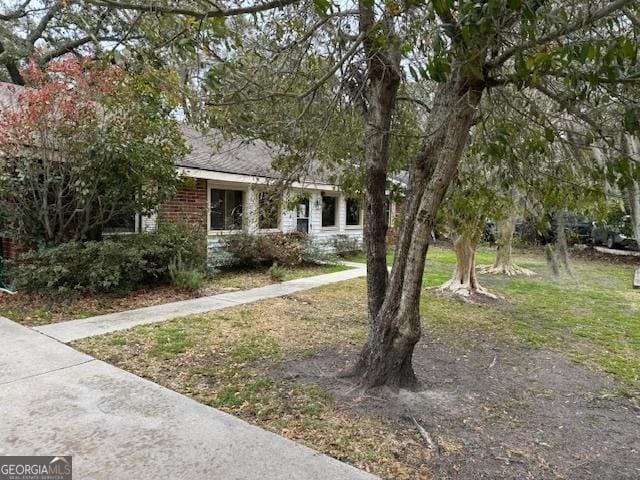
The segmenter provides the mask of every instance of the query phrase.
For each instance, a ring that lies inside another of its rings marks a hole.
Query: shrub
[[[285,234],[281,233],[261,235],[252,235],[245,233],[240,233],[225,237],[219,251],[231,256],[232,264],[239,266],[248,267],[277,263],[286,266],[292,266],[304,262],[304,255],[306,239],[304,235],[299,233],[293,233]]]
[[[173,285],[182,290],[192,292],[196,292],[200,290],[204,283],[205,277],[201,269],[199,269],[186,265],[179,255],[170,263],[168,270],[171,282]]]
[[[243,233],[234,234],[227,236],[223,241],[219,250],[231,256],[228,260],[230,264],[241,266],[254,266],[262,263],[266,263],[267,259],[258,249],[256,236]]]
[[[314,264],[333,263],[339,262],[335,253],[309,240],[305,244],[302,257],[304,263]]]
[[[285,272],[283,268],[279,266],[277,262],[276,262],[269,268],[268,273],[273,281],[274,280],[279,282],[283,280],[285,276]]]
[[[306,238],[303,234],[297,232],[285,234],[281,233],[258,236],[257,243],[259,250],[265,252],[269,262],[278,262],[280,265],[289,266],[297,265],[303,262],[303,253],[305,248]]]
[[[349,235],[339,234],[334,237],[333,242],[333,247],[335,252],[337,256],[344,257],[354,255],[361,252],[362,250],[361,242],[356,238],[348,236]]]
[[[169,266],[178,258],[186,264],[197,270],[204,267],[206,252],[206,240],[203,234],[192,227],[176,225],[166,227],[155,233],[148,233],[111,238],[101,241],[92,241],[83,243],[75,242],[64,243],[57,246],[24,253],[13,273],[15,287],[21,290],[49,293],[83,292],[94,293],[124,293],[142,285],[168,282],[170,278]]]

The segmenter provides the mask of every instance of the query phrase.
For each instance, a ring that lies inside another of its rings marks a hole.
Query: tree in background
[[[4,187],[0,192],[4,214],[21,241],[28,245],[61,243],[72,240],[81,241],[99,237],[105,224],[120,216],[148,213],[173,195],[178,182],[174,161],[186,152],[184,142],[176,122],[168,116],[174,105],[170,96],[157,89],[149,72],[143,71],[131,76],[114,66],[105,67],[92,62],[67,57],[51,63],[45,70],[32,63],[22,74],[32,87],[17,89],[11,92],[16,104],[2,112],[0,119],[0,173]]]
[[[443,211],[450,231],[453,235],[456,258],[456,265],[452,278],[440,287],[437,291],[469,299],[479,296],[494,298],[498,297],[481,286],[478,280],[476,269],[475,256],[478,245],[482,238],[487,218],[499,218],[505,207],[505,196],[501,196],[494,186],[496,182],[496,172],[492,171],[491,167],[482,164],[476,159],[466,158],[461,171],[443,205]]]
[[[635,240],[640,248],[640,139],[635,135],[625,133],[623,136],[623,152],[635,167],[627,171],[622,180],[622,189],[628,194],[629,207]]]

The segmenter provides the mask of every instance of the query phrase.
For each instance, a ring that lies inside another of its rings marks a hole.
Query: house
[[[287,183],[287,188],[274,196],[273,186],[280,176],[271,166],[279,153],[277,149],[259,140],[226,139],[216,132],[205,134],[183,125],[181,129],[190,152],[175,165],[178,172],[186,180],[172,200],[160,206],[154,214],[147,216],[138,215],[118,219],[106,228],[104,233],[109,235],[151,231],[164,222],[190,222],[201,226],[212,248],[225,235],[242,231],[252,234],[303,232],[317,244],[331,248],[334,240],[341,235],[362,243],[364,214],[361,199],[348,197],[336,184],[320,173],[308,173],[303,180]],[[0,82],[0,108],[11,108],[21,87]],[[11,232],[0,232],[0,255],[12,259],[19,253],[19,248],[11,239]],[[388,216],[394,216],[395,205],[390,203]]]
[[[338,186],[319,174],[308,174],[303,181],[289,182],[285,191],[278,193],[274,186],[280,175],[270,167],[278,154],[276,149],[259,140],[227,140],[214,133],[205,134],[184,125],[181,129],[190,152],[176,163],[176,168],[181,176],[190,179],[181,186],[173,199],[160,207],[154,215],[147,217],[137,217],[128,223],[130,232],[149,230],[166,221],[184,221],[201,225],[209,240],[209,245],[213,246],[225,235],[242,231],[252,234],[303,232],[313,241],[328,248],[338,235],[348,237],[362,243],[364,214],[361,199],[348,197]]]

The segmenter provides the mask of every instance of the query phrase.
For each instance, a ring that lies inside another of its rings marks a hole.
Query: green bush
[[[49,293],[85,292],[92,293],[125,293],[142,285],[146,285],[170,282],[169,266],[178,258],[195,269],[203,269],[206,257],[206,239],[203,233],[193,227],[180,225],[170,225],[154,233],[148,233],[115,237],[99,241],[65,243],[51,248],[45,248],[24,253],[13,272],[14,285],[19,290]]]
[[[303,263],[312,264],[337,263],[339,260],[337,256],[334,252],[315,243],[308,240],[305,245],[302,258],[303,258]]]
[[[185,264],[179,255],[170,264],[168,269],[171,282],[173,285],[182,290],[192,292],[198,292],[202,287],[205,280],[205,276],[202,270]]]
[[[285,272],[284,269],[275,262],[268,270],[268,274],[269,274],[272,280],[277,281],[279,282],[283,280],[285,276]]]

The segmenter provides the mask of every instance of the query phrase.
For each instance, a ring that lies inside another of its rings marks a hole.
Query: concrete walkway
[[[139,325],[159,322],[179,317],[212,311],[253,302],[282,296],[338,282],[366,276],[366,269],[363,264],[348,262],[343,263],[352,269],[338,272],[303,278],[243,291],[238,291],[211,296],[175,302],[81,319],[35,327],[36,330],[50,337],[65,343],[84,338],[126,329]]]
[[[0,337],[3,343],[0,353],[0,455],[73,455],[74,480],[106,480],[130,478],[138,480],[172,479],[199,480],[313,480],[326,479],[365,480],[373,477],[350,466],[266,431],[86,355],[40,333],[0,317]]]

